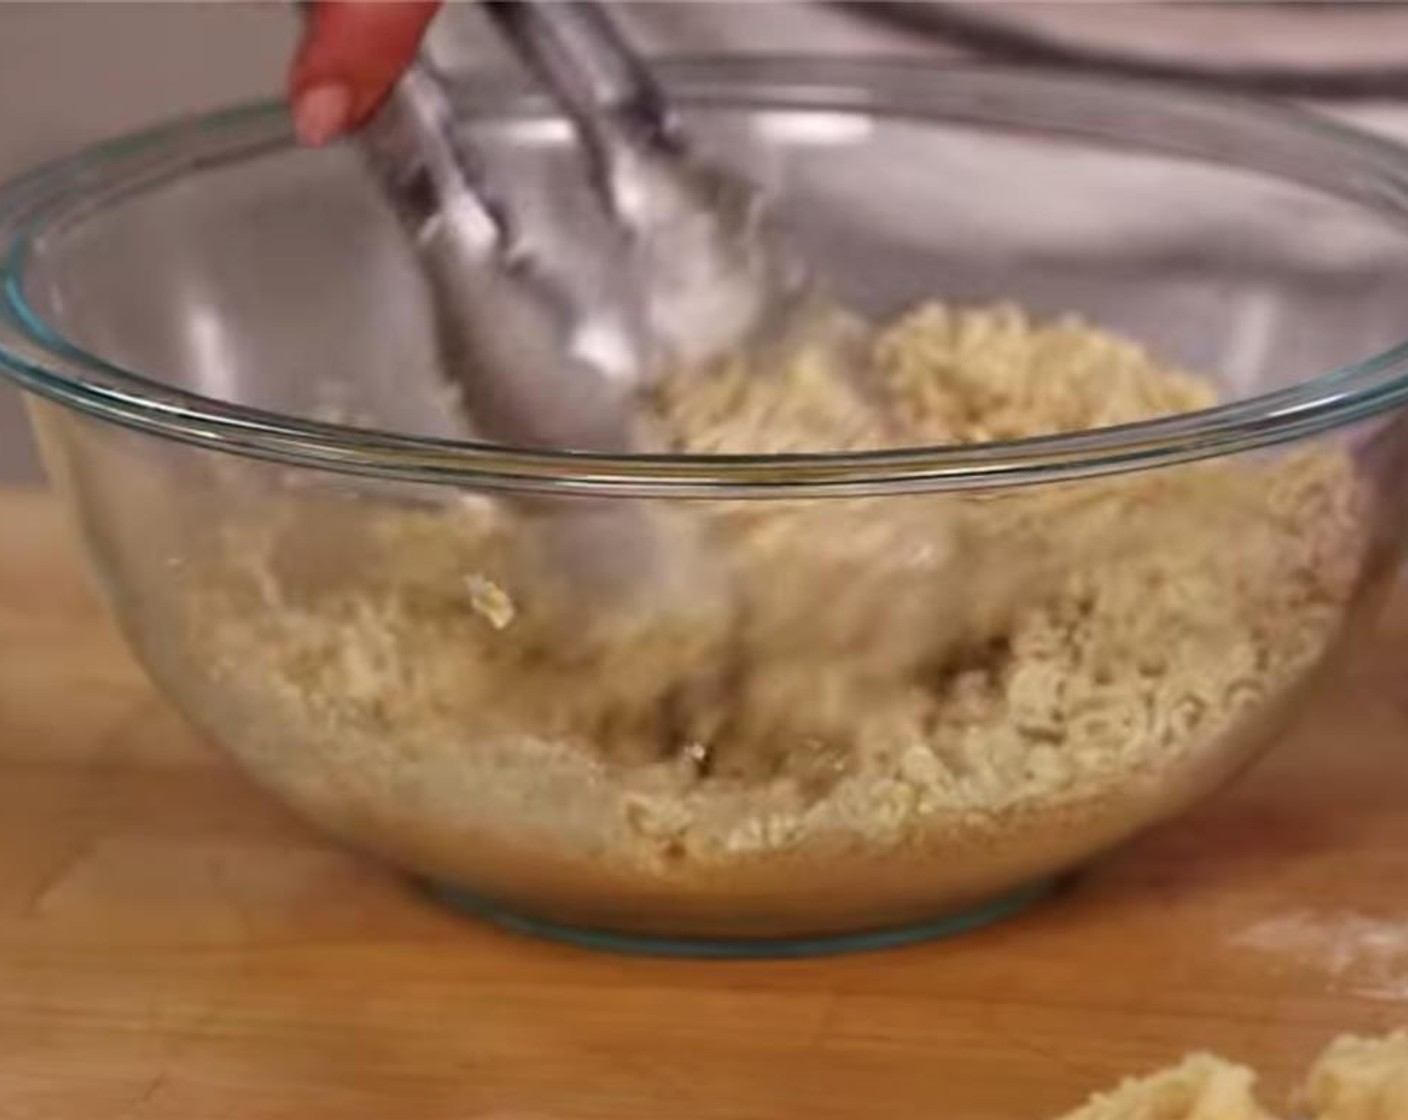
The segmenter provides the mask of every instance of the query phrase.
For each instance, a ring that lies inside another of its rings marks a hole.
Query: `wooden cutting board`
[[[342,852],[300,825],[183,727],[145,682],[90,595],[54,502],[39,492],[0,491],[0,1120],[344,1120],[459,1120],[499,1113],[570,1120],[910,1120],[1046,1120],[1121,1077],[1208,1047],[1265,1070],[1270,1100],[1281,1100],[1313,1053],[1334,1034],[1408,1024],[1408,594],[1393,603],[1380,633],[1275,754],[1229,794],[1093,869],[1061,897],[1010,922],[954,940],[868,956],[781,963],[704,963],[615,958],[504,934],[438,909],[389,872]]]

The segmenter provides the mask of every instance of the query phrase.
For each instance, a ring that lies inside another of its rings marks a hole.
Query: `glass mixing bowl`
[[[423,290],[399,233],[352,152],[299,150],[279,107],[242,108],[114,142],[12,183],[0,196],[4,274],[0,366],[27,391],[51,477],[74,512],[104,591],[138,654],[167,696],[266,787],[319,827],[498,921],[600,944],[692,953],[793,952],[875,945],[955,930],[1012,910],[1097,853],[1187,807],[1255,757],[1354,633],[1394,571],[1401,537],[1408,357],[1395,298],[1407,260],[1408,152],[1287,110],[1134,84],[993,70],[793,59],[673,63],[663,70],[703,142],[765,181],[794,235],[846,303],[880,319],[937,296],[957,304],[1013,299],[1037,315],[1077,312],[1216,382],[1221,403],[1095,430],[865,452],[616,457],[483,446],[458,437],[443,402]],[[696,543],[668,611],[576,597],[542,550],[555,525],[625,508],[667,520]],[[517,193],[551,222],[576,211],[567,129],[509,80],[466,78],[463,108]]]

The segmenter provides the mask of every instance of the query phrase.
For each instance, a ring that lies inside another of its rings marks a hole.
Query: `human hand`
[[[317,147],[360,125],[370,116],[414,57],[427,27],[439,7],[441,0],[313,0],[302,38],[289,72],[288,95],[297,134],[306,143]]]

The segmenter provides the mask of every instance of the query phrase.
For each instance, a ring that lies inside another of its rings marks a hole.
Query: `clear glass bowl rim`
[[[279,102],[261,102],[181,120],[88,148],[0,187],[0,372],[31,393],[100,420],[187,444],[294,466],[401,481],[495,489],[670,497],[782,497],[989,488],[1104,475],[1245,451],[1305,438],[1354,423],[1408,403],[1408,340],[1361,361],[1263,395],[1196,412],[1099,430],[977,445],[944,445],[871,452],[736,456],[610,455],[518,449],[477,442],[433,439],[301,419],[208,398],[109,363],[62,336],[26,301],[23,279],[36,236],[108,199],[213,163],[242,159],[294,144],[286,112]],[[1095,122],[1141,114],[1145,122],[1246,126],[1295,149],[1299,143],[1336,156],[1335,178],[1355,187],[1345,192],[1408,221],[1408,149],[1290,107],[1145,81],[1007,67],[785,55],[665,60],[658,69],[682,102],[758,109],[850,112],[891,119],[965,119],[956,109],[968,104],[980,123],[1004,105],[1055,107],[1047,122],[1057,131],[1072,105]],[[467,76],[462,94],[468,110],[482,114],[543,112],[541,101],[514,77]]]

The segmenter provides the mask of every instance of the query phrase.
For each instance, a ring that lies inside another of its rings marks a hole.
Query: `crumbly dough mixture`
[[[1179,1066],[1142,1079],[1128,1081],[1112,1092],[1099,1095],[1061,1120],[1274,1120],[1273,1115],[1258,1104],[1254,1091],[1256,1077],[1251,1070],[1206,1054],[1192,1056]],[[1408,1120],[1408,1033],[1400,1032],[1378,1039],[1343,1037],[1335,1041],[1316,1062],[1292,1114],[1307,1120]]]
[[[765,910],[811,852],[838,882],[853,859],[854,912],[892,869],[896,893],[979,895],[1110,842],[1178,803],[1209,773],[1230,767],[1333,644],[1365,562],[1366,494],[1346,455],[1317,449],[998,491],[778,501],[708,501],[642,505],[680,544],[671,589],[601,611],[553,572],[551,528],[564,508],[476,498],[456,504],[265,495],[188,588],[186,672],[202,672],[226,742],[266,781],[328,826],[439,874],[475,883],[485,871],[484,837],[622,875],[617,883],[690,882],[777,858],[780,878],[752,882],[752,903]],[[1118,424],[1212,405],[1213,389],[1124,339],[1074,320],[1036,322],[1014,308],[925,306],[892,324],[872,347],[866,378],[843,377],[821,354],[804,355],[772,377],[726,368],[660,385],[650,401],[649,438],[658,446],[698,453],[788,451],[990,441]]]

